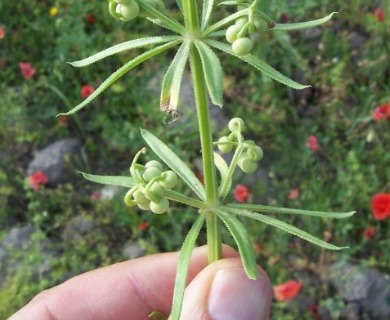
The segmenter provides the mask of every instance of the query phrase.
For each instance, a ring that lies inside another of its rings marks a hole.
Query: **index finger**
[[[170,312],[178,256],[178,252],[158,254],[124,262],[89,272],[73,278],[60,285],[45,291],[38,295],[28,304],[8,320],[110,320],[148,319],[148,315],[153,311],[157,310],[166,314]],[[207,247],[203,246],[194,250],[191,260],[188,278],[190,282],[207,264]],[[237,257],[238,253],[229,247],[223,246],[223,256],[227,258]]]

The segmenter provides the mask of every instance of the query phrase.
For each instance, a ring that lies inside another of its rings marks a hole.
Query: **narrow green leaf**
[[[205,78],[208,91],[212,101],[216,105],[222,107],[223,101],[223,74],[221,64],[219,59],[212,49],[202,41],[195,40],[195,44],[201,58],[202,63],[203,71]]]
[[[168,320],[168,316],[167,316],[164,314],[160,312],[156,311],[155,311],[148,315],[148,316],[150,320]]]
[[[203,225],[205,220],[205,214],[201,214],[197,219],[191,228],[187,235],[181,248],[179,257],[178,262],[178,266],[176,274],[175,284],[173,298],[173,302],[171,314],[169,320],[179,320],[182,306],[183,299],[191,256],[196,240]]]
[[[248,14],[249,10],[250,9],[246,8],[244,9],[239,11],[231,15],[229,15],[225,18],[222,19],[216,23],[208,27],[204,30],[203,35],[204,37],[215,31],[219,30],[220,29],[226,25],[231,24],[237,19],[240,18],[240,17]]]
[[[139,1],[138,3],[140,7],[141,8],[150,13],[155,18],[159,20],[161,20],[160,21],[159,25],[163,26],[163,27],[176,33],[184,35],[186,31],[184,26],[182,24],[175,20],[169,17],[159,10],[153,7],[146,1]],[[156,19],[152,19],[150,20],[154,20]]]
[[[270,29],[273,30],[282,30],[286,31],[297,30],[315,27],[325,23],[329,21],[337,12],[333,12],[327,16],[322,18],[310,21],[297,23],[280,24],[276,24],[274,28]]]
[[[254,56],[250,54],[242,56],[235,55],[230,46],[219,41],[213,40],[207,40],[206,42],[210,45],[218,49],[234,56],[246,62],[262,72],[271,78],[294,89],[304,89],[311,86],[306,85],[302,85],[285,76],[265,62]]]
[[[232,5],[237,5],[237,1],[223,1],[219,3],[218,6],[223,5],[229,5],[227,6]]]
[[[217,210],[217,214],[224,223],[228,229],[237,244],[244,268],[248,278],[252,279],[256,279],[258,275],[257,265],[256,263],[255,256],[252,243],[247,231],[242,223],[233,215],[228,212],[224,212],[223,207]]]
[[[124,51],[133,49],[149,45],[163,43],[182,39],[178,36],[160,36],[158,37],[150,37],[133,40],[124,42],[101,51],[87,58],[68,63],[74,67],[82,67],[87,66],[100,60],[113,55]]]
[[[272,213],[291,214],[296,215],[317,216],[315,217],[330,218],[341,219],[350,217],[357,212],[355,211],[338,213],[340,212],[326,212],[307,210],[295,209],[280,207],[275,207],[262,205],[252,204],[229,204],[228,207],[244,209],[257,212]]]
[[[227,164],[221,155],[215,152],[214,153],[214,163],[216,166],[221,176],[221,181],[225,180],[228,174],[228,166]],[[222,185],[222,182],[221,183]]]
[[[331,250],[340,250],[350,248],[348,247],[339,247],[328,243],[322,240],[315,237],[307,232],[302,230],[287,223],[271,217],[258,213],[242,209],[236,208],[238,207],[233,208],[230,206],[223,206],[223,209],[229,212],[242,216],[257,220],[275,227],[301,238],[307,241],[317,245],[323,248]]]
[[[161,111],[165,112],[169,112],[177,109],[179,101],[180,91],[182,79],[186,64],[188,60],[190,47],[190,42],[185,41],[178,50],[163,79],[160,100],[160,107]]]
[[[176,0],[176,2],[181,12],[183,13],[183,7],[182,0]]]
[[[204,30],[207,26],[209,22],[210,17],[214,6],[214,0],[203,0],[202,15],[201,26],[201,30]]]
[[[199,200],[191,197],[185,196],[184,194],[167,189],[163,190],[163,195],[168,198],[166,199],[172,200],[176,202],[180,202],[180,203],[200,209],[204,209],[207,207],[206,206],[205,202]]]
[[[86,180],[101,184],[108,185],[120,186],[122,187],[131,188],[135,186],[136,184],[134,180],[130,177],[120,176],[108,176],[94,175],[82,172],[80,172]]]
[[[239,144],[234,153],[233,157],[230,163],[226,178],[223,180],[219,189],[219,195],[222,202],[228,194],[231,188],[232,180],[234,172],[237,166],[239,160],[243,151],[244,151],[244,144]]]
[[[221,180],[218,192],[219,192],[219,196],[223,199],[225,198],[227,194],[226,193],[231,189],[232,181],[232,177],[229,173],[229,168],[225,161],[218,153],[214,152],[214,162],[221,176]],[[223,187],[227,191],[222,194],[221,192]]]
[[[226,35],[226,30],[220,30],[209,34],[208,37],[209,38],[214,37],[216,38],[221,37],[225,37]]]
[[[58,115],[70,115],[78,111],[83,108],[92,101],[126,73],[138,65],[154,56],[159,54],[164,51],[178,44],[180,41],[173,41],[166,44],[159,46],[148,51],[138,56],[132,60],[127,63],[115,72],[109,77],[88,97],[81,103],[71,110],[66,113],[61,113]]]
[[[141,129],[141,134],[144,139],[155,154],[183,179],[183,181],[201,198],[199,199],[205,200],[205,190],[204,188],[198,179],[190,169],[167,145],[148,131],[144,129]]]

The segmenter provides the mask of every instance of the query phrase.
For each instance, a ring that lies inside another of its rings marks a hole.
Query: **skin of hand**
[[[175,252],[152,255],[119,263],[79,275],[55,287],[44,291],[31,300],[28,304],[8,319],[11,320],[138,320],[149,319],[148,315],[153,311],[159,311],[168,315],[171,307],[176,269],[179,254]],[[269,280],[264,270],[258,267],[259,275],[258,280],[249,280],[246,276],[238,253],[228,246],[223,246],[223,259],[208,265],[207,258],[207,247],[203,246],[194,250],[191,260],[188,278],[188,285],[185,292],[181,320],[268,320],[272,296],[272,292]]]

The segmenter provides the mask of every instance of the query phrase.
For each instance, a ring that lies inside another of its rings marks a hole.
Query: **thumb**
[[[229,258],[220,260],[209,265],[200,272],[191,282],[186,289],[184,297],[181,319],[206,320],[268,320],[269,316],[272,297],[272,292],[269,279],[264,270],[258,267],[259,274],[257,280],[251,280],[247,278],[240,258]]]

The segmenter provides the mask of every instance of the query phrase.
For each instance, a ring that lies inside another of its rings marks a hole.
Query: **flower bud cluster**
[[[129,206],[133,206],[137,205],[141,210],[149,210],[157,214],[165,213],[169,207],[169,200],[164,195],[164,190],[173,188],[177,183],[178,179],[176,173],[170,170],[164,171],[160,162],[153,160],[143,165],[133,163],[130,169],[130,171],[134,179],[137,183],[137,185],[129,190],[125,195],[124,202]]]
[[[263,150],[252,140],[245,140],[242,133],[245,129],[244,121],[240,118],[234,118],[229,121],[228,127],[231,133],[229,135],[221,137],[217,142],[218,148],[222,153],[230,153],[234,147],[242,146],[243,150],[238,160],[237,164],[243,172],[248,173],[252,173],[256,171],[258,166],[258,161],[262,160],[263,154]]]
[[[109,0],[109,7],[108,5],[109,12],[113,17],[122,21],[129,21],[134,19],[139,16],[142,17],[148,17],[147,12],[141,8],[136,0]],[[162,0],[141,0],[145,3],[154,9],[161,11],[165,11],[165,6]]]
[[[238,18],[233,25],[228,28],[225,35],[228,42],[232,44],[232,49],[235,54],[241,56],[248,54],[252,51],[253,46],[253,42],[250,35],[257,31],[262,31],[267,30],[271,27],[269,23],[260,15],[255,6],[251,5],[250,6],[241,0],[237,0],[238,5],[236,9],[241,10],[247,7],[249,8],[248,15]]]

